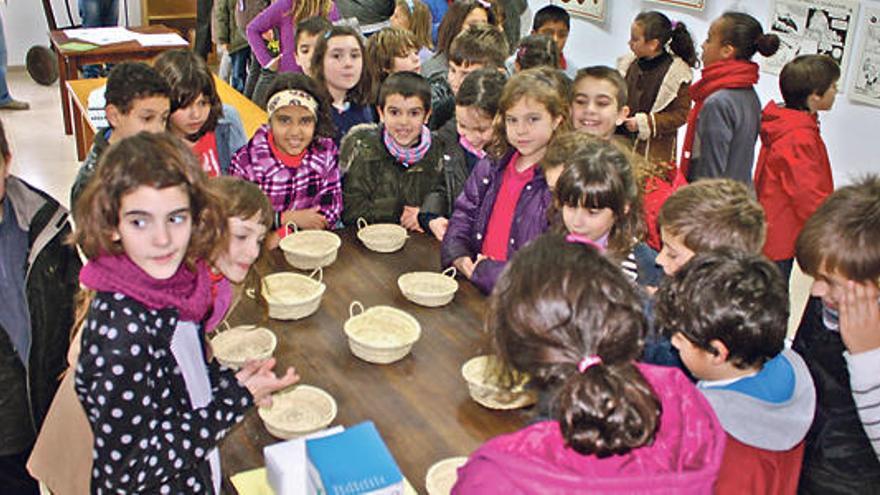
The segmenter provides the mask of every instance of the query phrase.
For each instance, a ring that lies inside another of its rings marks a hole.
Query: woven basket
[[[455,279],[456,271],[455,267],[451,267],[441,273],[429,272],[412,272],[401,275],[398,279],[398,285],[405,298],[417,304],[429,307],[437,307],[445,305],[452,301],[459,286]]]
[[[277,338],[271,330],[252,325],[234,327],[224,331],[219,331],[210,341],[213,354],[222,365],[236,370],[243,366],[247,361],[267,359],[272,356],[277,344]]]
[[[469,458],[461,456],[448,458],[437,462],[430,467],[427,472],[425,481],[425,485],[428,495],[449,495],[457,479],[457,469],[465,464]]]
[[[268,431],[273,435],[282,439],[288,439],[307,434],[327,427],[337,415],[337,403],[326,391],[316,387],[307,385],[299,385],[273,395],[271,407],[259,407],[258,413]]]
[[[295,224],[291,223],[285,227],[289,230],[292,226],[293,231],[282,239],[279,245],[288,263],[295,268],[303,270],[311,270],[328,266],[336,260],[339,248],[342,242],[339,236],[334,233],[323,230],[298,230]]]
[[[368,362],[379,364],[388,364],[404,358],[410,351],[414,343],[419,339],[421,331],[420,325],[416,319],[404,311],[388,306],[375,306],[365,311],[362,304],[355,300],[350,306],[350,317],[344,324],[344,330],[349,339],[349,346],[354,355]],[[356,308],[361,310],[356,314]]]
[[[383,253],[390,253],[400,250],[404,245],[408,236],[406,229],[400,225],[384,223],[369,225],[366,220],[358,217],[357,224],[358,229],[357,236],[366,247],[373,251]]]
[[[530,406],[537,401],[536,393],[524,389],[527,378],[512,389],[505,389],[498,385],[497,378],[494,374],[499,370],[498,363],[496,356],[486,355],[472,358],[463,365],[461,369],[462,375],[467,382],[470,395],[474,401],[487,408],[504,410],[509,409],[515,409]]]
[[[322,271],[320,267],[307,276],[290,272],[274,273],[263,278],[262,287],[262,294],[268,304],[270,318],[285,320],[293,320],[305,318],[316,312],[320,304],[322,296],[326,289],[326,285],[322,283]]]

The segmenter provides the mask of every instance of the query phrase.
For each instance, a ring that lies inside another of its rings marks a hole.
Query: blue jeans
[[[79,13],[82,23],[82,28],[116,26],[118,22],[119,13],[118,0],[78,0]],[[82,68],[84,77],[89,78],[95,78],[100,76],[101,65],[89,65]]]
[[[5,35],[2,20],[0,20],[0,105],[10,102],[12,98],[9,92],[6,78],[7,70],[7,53]]]
[[[246,47],[231,54],[231,70],[230,85],[237,91],[242,93],[244,92],[247,75],[248,66],[250,58],[250,49]]]

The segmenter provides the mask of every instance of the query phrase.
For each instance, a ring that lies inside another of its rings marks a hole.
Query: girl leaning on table
[[[213,246],[226,240],[225,224],[218,198],[207,188],[206,179],[186,146],[170,136],[139,134],[110,148],[98,170],[98,179],[89,184],[75,210],[77,228],[73,238],[88,259],[79,279],[87,291],[80,307],[84,314],[80,354],[75,373],[75,389],[94,433],[92,492],[218,493],[221,479],[217,443],[254,403],[266,404],[271,393],[293,384],[298,378],[291,367],[279,378],[272,370],[274,359],[250,362],[237,373],[206,359],[202,330],[204,321],[217,321],[216,312],[226,312],[212,295],[212,276],[206,261]]]
[[[303,229],[320,229],[333,228],[339,220],[343,205],[337,147],[333,140],[333,126],[327,94],[310,78],[302,74],[282,74],[275,81],[269,91],[270,96],[267,108],[269,116],[268,123],[259,128],[249,142],[236,153],[232,161],[231,174],[255,183],[269,198],[275,214],[274,225],[278,230],[269,235],[269,246],[274,247],[287,231],[287,224],[292,223]]]

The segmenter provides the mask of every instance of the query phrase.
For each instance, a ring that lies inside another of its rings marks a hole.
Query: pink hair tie
[[[579,235],[580,234],[568,233],[565,238],[566,241],[572,243],[578,243],[594,247],[601,253],[605,251],[602,245],[592,240],[585,236]]]
[[[602,358],[595,354],[594,355],[586,356],[578,363],[577,367],[579,372],[583,374],[592,367],[603,363]]]
[[[491,4],[489,1],[485,0],[477,0],[475,1],[485,9],[489,9],[491,8]]]

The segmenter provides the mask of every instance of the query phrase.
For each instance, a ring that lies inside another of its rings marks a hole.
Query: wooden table
[[[90,64],[119,62],[129,60],[143,60],[150,59],[162,52],[170,49],[187,48],[188,43],[172,46],[142,46],[136,41],[131,41],[100,46],[87,51],[75,51],[62,48],[63,45],[76,39],[68,37],[65,30],[51,30],[50,35],[51,45],[57,56],[60,79],[59,85],[64,124],[65,134],[69,135],[73,132],[71,115],[69,89],[66,83],[69,80],[75,80],[79,78],[79,67]],[[144,34],[168,34],[178,32],[163,25],[151,25],[149,26],[128,28],[132,31]]]
[[[439,308],[424,308],[404,299],[397,286],[398,275],[415,270],[436,270],[439,266],[439,244],[424,234],[412,235],[402,250],[389,255],[370,252],[357,240],[352,229],[340,232],[343,241],[337,261],[323,271],[327,289],[317,313],[303,320],[292,322],[269,320],[264,324],[276,333],[279,342],[275,352],[279,371],[293,365],[302,378],[301,383],[318,386],[329,392],[338,402],[338,415],[333,424],[348,426],[367,420],[374,422],[404,474],[420,493],[424,493],[424,480],[428,467],[446,457],[467,455],[489,438],[521,428],[530,418],[529,411],[493,411],[482,407],[470,399],[460,368],[469,358],[486,353],[488,345],[481,328],[487,300],[470,284],[463,280],[452,304]],[[388,365],[376,365],[362,361],[351,354],[342,328],[352,300],[360,300],[366,308],[379,304],[391,305],[409,312],[421,323],[422,333],[411,354],[399,362]],[[280,441],[267,432],[254,410],[223,441],[221,452],[226,491],[235,493],[227,478],[239,472],[264,465],[262,447]],[[229,318],[233,324],[259,323],[260,312],[255,301],[245,299]],[[294,270],[285,263],[282,254],[275,249],[264,260],[271,271]]]
[[[72,97],[72,113],[77,154],[77,159],[82,162],[94,140],[94,136],[97,131],[88,117],[88,98],[92,91],[106,84],[106,78],[97,78],[93,79],[82,79],[66,81],[67,87]],[[218,93],[223,103],[233,106],[239,112],[246,135],[249,139],[259,127],[267,122],[267,113],[262,109],[215,75],[214,78]]]

